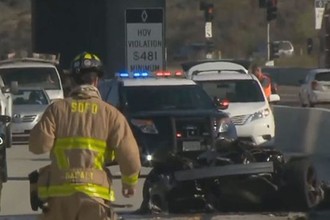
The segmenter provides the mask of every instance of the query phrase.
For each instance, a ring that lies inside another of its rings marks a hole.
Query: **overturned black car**
[[[318,180],[317,173],[310,160],[306,157],[298,157],[287,160],[281,152],[271,148],[261,148],[234,141],[231,145],[221,146],[220,142],[212,149],[200,154],[194,159],[187,158],[181,155],[168,154],[166,162],[156,165],[146,178],[143,190],[143,201],[139,213],[174,213],[207,212],[264,211],[305,211],[320,206],[325,199],[325,191],[327,187]]]

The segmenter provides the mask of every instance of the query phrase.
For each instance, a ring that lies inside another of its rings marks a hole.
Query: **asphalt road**
[[[8,165],[9,181],[5,183],[2,191],[1,208],[1,215],[28,214],[35,214],[35,212],[31,210],[29,200],[29,183],[27,179],[28,174],[32,171],[48,164],[49,165],[48,154],[44,155],[34,155],[29,152],[26,145],[20,145],[18,146],[14,146],[7,150]],[[115,178],[114,183],[114,188],[116,192],[116,200],[118,204],[133,204],[133,208],[125,209],[125,211],[129,211],[134,210],[138,208],[141,202],[141,191],[144,180],[142,178],[140,181],[136,196],[131,199],[127,199],[121,196],[121,186],[119,180]],[[119,175],[120,173],[117,166],[110,168],[113,175]],[[144,169],[141,173],[148,173],[149,169]]]
[[[279,104],[283,105],[294,106],[298,106],[300,105],[298,96],[299,92],[299,87],[295,86],[287,86],[279,85],[278,88],[278,94],[279,94],[281,99],[279,103]]]
[[[28,173],[49,163],[48,155],[43,155],[37,156],[30,153],[25,145],[14,146],[7,151],[8,163],[9,181],[5,183],[2,191],[0,219],[13,220],[29,220],[36,219],[37,212],[35,212],[30,209],[29,198],[29,184],[27,178]],[[193,219],[200,220],[205,219],[234,220],[232,219],[239,220],[288,220],[307,219],[303,213],[260,213],[256,214],[238,213],[234,213],[230,215],[226,214],[218,215],[214,216],[204,215],[178,216],[159,216],[158,219]],[[143,179],[141,179],[137,192],[137,195],[132,199],[126,199],[121,196],[120,191],[120,184],[119,180],[114,180],[114,187],[117,197],[116,204],[132,204],[134,207],[127,209],[118,209],[115,211],[124,212],[128,212],[137,209],[141,202]],[[318,164],[317,165],[321,170],[320,174],[323,179],[330,180],[330,174],[328,171],[328,166],[324,166],[329,164],[329,158],[325,158],[321,160],[317,159]],[[123,219],[155,219],[155,216],[137,216],[125,214]],[[119,173],[117,166],[110,169],[114,175],[118,175]],[[319,218],[322,215],[316,215],[318,218],[308,218],[311,220],[323,220],[323,218]],[[146,174],[150,170],[144,169],[142,173]]]

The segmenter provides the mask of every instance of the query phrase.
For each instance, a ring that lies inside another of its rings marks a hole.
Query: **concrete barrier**
[[[302,153],[323,155],[326,154],[330,155],[330,110],[314,108],[306,108],[282,106],[274,106],[273,110],[275,119],[276,129],[275,146],[284,152],[291,153]]]
[[[293,67],[262,67],[263,71],[271,75],[272,79],[279,85],[296,86],[300,86],[299,80],[305,79],[306,76],[310,70],[314,69],[316,68],[311,68]]]

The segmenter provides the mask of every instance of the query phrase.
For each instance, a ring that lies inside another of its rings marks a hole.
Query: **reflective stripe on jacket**
[[[115,199],[113,190],[111,190],[110,186],[103,181],[108,178],[107,174],[103,169],[105,161],[104,155],[111,155],[106,153],[106,142],[104,141],[91,138],[79,137],[66,138],[60,138],[56,140],[53,151],[57,162],[58,170],[53,172],[57,177],[56,185],[44,186],[40,186],[38,189],[39,197],[42,199],[47,199],[48,197],[61,196],[69,196],[76,192],[82,192],[92,197],[97,197],[112,201]],[[95,167],[88,169],[74,169],[70,168],[70,162],[65,154],[70,154],[70,151],[76,151],[79,150],[83,151],[86,150],[93,152],[96,156],[93,162]]]

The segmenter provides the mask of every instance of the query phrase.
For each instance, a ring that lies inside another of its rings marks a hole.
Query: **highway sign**
[[[164,27],[163,23],[164,17],[164,13],[163,9],[158,8],[154,8],[138,9],[126,9],[126,14],[126,70],[130,72],[139,71],[148,71],[150,72],[159,70],[164,68],[164,47]]]
[[[321,29],[322,25],[322,22],[325,9],[325,5],[330,2],[329,0],[316,0],[314,1],[315,5],[314,3],[315,13],[315,29],[317,30]]]
[[[325,0],[315,0],[315,8],[324,8],[327,1]]]

